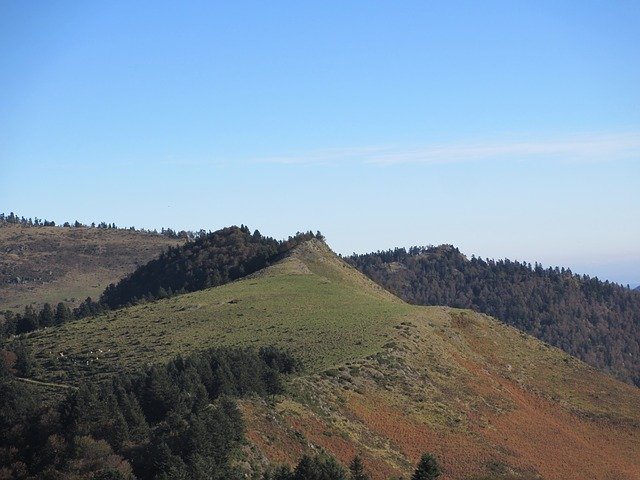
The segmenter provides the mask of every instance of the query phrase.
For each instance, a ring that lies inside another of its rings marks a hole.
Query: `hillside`
[[[228,284],[115,311],[29,334],[25,341],[35,351],[38,368],[35,380],[57,384],[78,384],[165,361],[175,356],[216,346],[276,345],[288,349],[305,363],[305,372],[289,382],[285,396],[245,398],[240,402],[252,447],[246,453],[255,465],[263,464],[261,459],[294,463],[302,453],[325,449],[346,463],[358,452],[375,480],[408,473],[422,451],[433,451],[441,459],[447,479],[495,478],[596,479],[636,479],[640,477],[640,391],[599,373],[564,353],[480,313],[450,308],[412,306],[396,298],[335,256],[322,241],[313,239],[297,247],[285,259],[250,276]]]
[[[469,259],[449,244],[436,247],[413,247],[407,251],[401,248],[382,252],[351,256],[347,260],[366,275],[407,302],[419,305],[447,305],[453,307],[472,309],[492,316],[557,347],[626,382],[640,386],[640,297],[625,287],[593,278],[573,274],[569,269],[549,268],[506,260],[485,260],[474,257]]]
[[[133,304],[145,299],[150,300],[170,296],[174,293],[183,293],[221,285],[237,279],[261,269],[273,262],[283,254],[298,244],[314,237],[313,232],[301,233],[282,241],[263,236],[256,229],[252,234],[247,226],[229,227],[201,235],[196,239],[167,250],[158,257],[139,267],[132,273],[115,284],[109,285],[101,296],[100,301],[104,307],[111,309]]]
[[[48,302],[54,304],[63,300],[73,307],[89,296],[96,299],[107,286],[133,271],[138,266],[147,262],[169,247],[183,242],[183,240],[169,238],[165,236],[120,229],[92,228],[84,227],[73,228],[30,226],[0,222],[0,311],[7,309],[20,310],[26,305],[36,302],[36,306]]]

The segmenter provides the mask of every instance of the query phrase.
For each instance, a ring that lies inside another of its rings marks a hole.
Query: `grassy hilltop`
[[[42,374],[45,378],[65,382],[70,367],[74,373],[105,374],[120,368],[132,369],[150,362],[160,362],[181,353],[200,350],[212,346],[277,345],[289,348],[302,357],[310,371],[316,372],[378,351],[386,341],[394,325],[403,321],[412,308],[385,291],[334,256],[322,242],[312,241],[303,245],[281,262],[242,280],[211,289],[176,296],[169,299],[114,311],[101,316],[69,323],[59,328],[46,330],[32,335],[29,342],[37,349],[40,360],[48,367]]]
[[[255,274],[229,284],[115,311],[31,334],[26,339],[35,351],[39,366],[38,381],[72,384],[135,368],[213,346],[275,345],[287,348],[304,361],[307,371],[290,382],[287,394],[268,401],[258,398],[241,401],[253,455],[293,464],[302,453],[325,449],[346,463],[358,452],[376,480],[408,473],[422,451],[432,451],[441,458],[447,479],[479,478],[630,479],[640,478],[640,391],[601,374],[572,357],[487,316],[466,310],[408,305],[367,279],[332,253],[322,241],[311,240],[299,246],[283,260]]]

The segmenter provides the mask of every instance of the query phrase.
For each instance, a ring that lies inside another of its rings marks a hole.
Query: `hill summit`
[[[212,347],[274,346],[286,349],[303,362],[306,370],[288,382],[287,393],[268,400],[257,398],[240,401],[255,462],[265,461],[295,463],[302,454],[324,450],[336,455],[345,465],[357,452],[376,480],[409,473],[422,452],[433,452],[441,459],[446,479],[512,478],[529,479],[639,478],[637,454],[640,449],[640,391],[601,374],[580,361],[490,317],[467,310],[409,305],[378,286],[336,255],[319,239],[309,239],[288,250],[281,258],[265,268],[230,283],[125,308],[31,334],[27,340],[41,368],[36,381],[70,384],[97,381],[120,371],[128,371]]]

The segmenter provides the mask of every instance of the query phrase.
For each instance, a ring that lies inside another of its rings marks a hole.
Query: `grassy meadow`
[[[319,243],[313,244],[314,251],[305,252],[305,263],[296,254],[256,275],[222,286],[116,311],[96,317],[72,322],[57,328],[34,332],[28,338],[42,367],[37,378],[61,383],[74,382],[85,375],[103,376],[121,369],[131,370],[148,363],[161,362],[175,356],[215,346],[250,346],[275,345],[289,349],[301,358],[309,372],[315,372],[375,353],[385,344],[393,327],[410,315],[413,308],[392,296],[337,259],[322,255],[323,246]]]

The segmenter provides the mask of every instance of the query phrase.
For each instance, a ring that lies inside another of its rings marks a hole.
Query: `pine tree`
[[[370,480],[370,476],[365,473],[363,464],[359,456],[357,454],[353,459],[349,467],[350,473],[350,480]]]
[[[39,317],[39,321],[40,327],[49,327],[54,325],[55,319],[55,315],[53,309],[49,303],[45,303],[42,310],[40,312]]]
[[[55,324],[60,325],[72,319],[72,314],[70,308],[62,302],[59,302],[57,305],[55,315]]]
[[[164,369],[154,366],[146,374],[141,405],[147,419],[150,423],[155,423],[162,420],[172,407],[176,406],[178,395],[178,388],[171,380]]]
[[[18,317],[16,328],[16,332],[17,334],[29,332],[35,330],[39,327],[39,321],[38,316],[34,310],[30,305],[25,306],[23,315]]]
[[[281,465],[266,471],[264,475],[262,480],[294,480],[294,475],[291,469],[288,465]]]
[[[412,476],[412,480],[434,480],[438,478],[442,473],[436,458],[430,454],[426,453],[422,455],[422,456]]]
[[[15,366],[16,374],[20,377],[28,378],[32,375],[35,367],[35,360],[33,356],[33,352],[23,341],[19,341],[14,351],[16,357]]]
[[[301,480],[314,479],[318,478],[315,466],[312,458],[307,455],[303,455],[299,461],[295,469],[294,474],[294,480]]]

